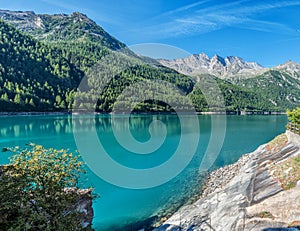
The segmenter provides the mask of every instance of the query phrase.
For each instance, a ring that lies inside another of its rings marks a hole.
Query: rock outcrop
[[[73,188],[66,188],[64,191],[67,193],[75,193],[78,195],[78,199],[76,204],[75,207],[76,212],[79,212],[81,215],[81,220],[80,220],[82,228],[90,228],[92,225],[93,218],[94,216],[94,212],[92,206],[92,199],[93,201],[92,193],[93,189],[78,189],[74,190]]]
[[[278,70],[286,73],[290,75],[296,79],[300,80],[300,64],[292,61],[289,61],[285,63],[277,66],[273,68],[275,69],[273,70]]]
[[[261,146],[254,152],[244,156],[236,163],[217,170],[211,173],[201,198],[193,204],[183,207],[171,217],[160,227],[154,230],[158,231],[193,230],[212,230],[219,231],[250,230],[255,231],[278,227],[285,227],[300,220],[300,187],[296,186],[288,190],[283,190],[278,179],[274,178],[270,172],[271,166],[275,166],[290,158],[292,158],[300,154],[300,136],[291,133],[286,131],[287,140],[275,145],[266,144]]]
[[[64,41],[92,41],[112,50],[118,50],[126,47],[126,45],[117,40],[109,34],[92,20],[82,13],[74,12],[71,14],[56,14],[52,15],[46,14],[37,14],[32,11],[20,11],[0,10],[0,19],[29,34],[38,40],[55,42],[63,40]]]
[[[84,228],[91,227],[94,215],[94,213],[92,205],[92,194],[91,196],[92,189],[83,189],[78,191],[78,193],[81,195],[77,203],[77,211],[81,212],[81,214],[83,214],[81,222],[82,227]]]
[[[41,18],[32,11],[24,11],[26,12],[18,11],[14,11],[0,10],[0,18],[3,20],[7,20],[11,21],[12,24],[17,26],[18,28],[27,32],[28,32],[44,28],[44,25]]]

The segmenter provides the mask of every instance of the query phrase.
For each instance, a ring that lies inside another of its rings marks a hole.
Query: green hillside
[[[42,27],[30,31],[29,33],[37,39],[41,41],[50,43],[56,47],[63,50],[62,55],[77,67],[84,71],[86,71],[102,57],[108,54],[110,50],[115,50],[126,49],[126,45],[113,37],[109,34],[101,27],[85,15],[77,12],[75,12],[69,15],[62,14],[56,15],[39,15],[42,21]]]
[[[265,98],[266,104],[270,105],[276,110],[282,111],[287,108],[294,108],[299,107],[300,101],[300,81],[295,78],[284,72],[281,72],[277,70],[270,70],[261,75],[254,78],[250,78],[241,80],[237,82],[237,85],[245,87],[249,89],[253,89],[257,95],[260,95]]]
[[[300,99],[299,88],[300,84],[298,80],[281,71],[270,71],[254,78],[242,79],[235,81],[226,81],[210,76],[203,76],[199,83],[194,79],[162,66],[150,59],[139,57],[129,50],[126,45],[113,37],[86,16],[80,13],[51,15],[38,15],[31,12],[25,12],[26,20],[16,13],[8,11],[5,15],[5,22],[0,21],[0,111],[67,111],[72,109],[73,105],[78,109],[83,110],[92,108],[99,112],[110,112],[114,110],[126,111],[129,107],[138,112],[184,110],[189,110],[188,99],[192,101],[197,111],[218,110],[218,98],[212,107],[208,108],[207,100],[200,90],[199,85],[203,81],[212,78],[217,82],[224,98],[226,110],[234,112],[243,110],[250,111],[283,111],[294,108],[299,105]],[[110,62],[101,67],[105,72],[95,69],[96,63],[108,57],[113,57]],[[85,75],[85,85],[89,91],[79,90],[74,104],[74,98],[79,84]],[[116,71],[107,83],[104,77],[112,71]],[[170,87],[169,85],[176,86],[180,91]],[[119,70],[117,69],[125,64],[125,68]],[[140,103],[135,102],[136,98],[140,99]]]
[[[87,42],[77,47],[73,41],[67,44],[74,49],[72,50],[67,46],[62,46],[60,42],[41,42],[30,36],[1,21],[0,24],[0,49],[2,50],[0,59],[1,75],[1,103],[0,111],[53,111],[70,110],[72,107],[74,95],[79,84],[85,73],[88,73],[89,67],[95,64],[104,54],[115,54],[114,63],[108,64],[108,68],[114,69],[114,65],[118,65],[129,60],[134,60],[130,67],[125,69],[111,80],[105,88],[105,90],[99,97],[98,105],[94,110],[104,112],[110,112],[117,97],[124,89],[132,83],[140,81],[144,79],[161,80],[167,81],[174,84],[187,94],[192,91],[194,83],[193,79],[166,68],[159,68],[148,65],[135,58],[120,54],[103,46],[96,45],[99,50],[92,58],[88,49],[93,46],[93,42]],[[160,111],[171,110],[162,102],[147,102],[141,104],[137,110],[148,111],[154,110],[153,104],[163,104],[157,107]],[[95,82],[101,82],[101,76],[96,80],[97,75],[92,75],[89,79],[88,83],[89,87],[94,88]],[[80,95],[86,98],[90,98],[90,93]],[[175,94],[171,92],[165,93],[169,97]],[[90,60],[89,65],[84,62]]]
[[[252,112],[273,111],[281,111],[273,105],[269,103],[265,95],[258,92],[253,88],[247,88],[243,86],[239,86],[228,81],[220,79],[216,77],[209,75],[202,75],[200,78],[199,83],[196,84],[193,90],[189,95],[197,111],[210,111],[216,107],[215,111],[219,106],[218,105],[214,106],[213,100],[217,98],[216,103],[224,103],[226,111],[229,112],[252,111]],[[222,93],[223,99],[218,99],[218,95],[212,91],[207,97],[210,97],[210,107],[208,106],[206,97],[201,93],[201,88],[209,86],[209,84],[204,83],[210,79],[214,80],[218,84],[219,90]],[[202,87],[199,86],[202,85]]]
[[[70,108],[71,102],[72,89],[78,84],[84,73],[78,69],[62,56],[62,51],[42,43],[29,36],[25,35],[11,26],[1,21],[0,22],[0,107],[0,111],[30,111],[35,110],[50,111]]]

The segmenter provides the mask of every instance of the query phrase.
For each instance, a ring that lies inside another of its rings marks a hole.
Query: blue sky
[[[70,0],[0,0],[0,8],[14,10],[32,10],[38,13],[70,13],[74,11],[82,12],[95,21],[116,38],[129,45],[145,43],[162,43],[180,48],[190,53],[198,53],[205,52],[210,56],[217,54],[224,56],[230,55],[239,56],[248,61],[256,61],[265,66],[274,66],[289,60],[300,62],[300,0],[286,1],[274,0],[256,1],[250,0],[230,1],[216,0],[218,1],[204,0],[197,1],[187,0],[91,0],[80,1]]]

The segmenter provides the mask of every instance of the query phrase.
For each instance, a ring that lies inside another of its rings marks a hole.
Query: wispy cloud
[[[260,20],[258,15],[271,10],[294,6],[300,6],[300,0],[290,1],[270,1],[260,1],[242,0],[233,2],[220,4],[216,4],[205,7],[202,5],[211,1],[201,1],[172,10],[161,15],[161,22],[150,28],[145,28],[145,33],[150,30],[153,35],[164,37],[199,34],[214,31],[226,27],[233,27],[268,32],[278,32],[288,34],[298,33],[295,30],[284,24],[267,20]]]
[[[203,0],[205,1],[200,1],[187,5],[186,5],[182,7],[177,8],[173,10],[168,11],[158,16],[160,17],[170,15],[191,9],[204,4],[209,2],[212,0]]]
[[[296,31],[288,26],[284,24],[267,21],[258,20],[247,18],[249,19],[244,19],[244,22],[240,24],[237,24],[236,27],[240,28],[253,30],[265,32],[272,32],[286,34],[295,35],[296,33]]]

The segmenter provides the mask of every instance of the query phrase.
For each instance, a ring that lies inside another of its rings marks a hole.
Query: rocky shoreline
[[[208,174],[207,178],[202,190],[200,197],[201,198],[205,197],[215,192],[222,190],[239,172],[242,167],[251,159],[252,155],[250,154],[245,154],[241,157],[240,157],[238,161],[234,163],[217,169]]]
[[[239,172],[242,167],[250,160],[252,155],[251,154],[245,154],[238,159],[235,163],[219,168],[208,173],[199,175],[199,177],[204,178],[204,180],[198,180],[201,185],[198,189],[198,193],[194,193],[194,196],[188,200],[184,205],[189,205],[194,203],[198,200],[206,197],[211,194],[222,190],[226,184],[228,184]],[[156,227],[169,219],[172,215],[167,213],[163,213],[156,217],[156,222],[152,223],[152,227]],[[143,226],[145,230],[158,230],[153,228],[145,228],[151,224],[149,223]]]
[[[270,168],[292,157],[300,154],[300,137],[288,131],[286,133],[287,140],[273,146],[269,143],[261,146],[255,151],[249,154],[244,155],[235,163],[218,169],[210,173],[208,177],[200,197],[197,201],[192,204],[182,207],[158,228],[153,230],[157,231],[198,230],[218,230],[222,231],[241,230],[257,231],[277,227],[287,227],[300,221],[300,187],[297,186],[287,191],[282,188],[280,182],[272,177],[270,173]],[[282,206],[274,206],[274,202],[280,201]]]

